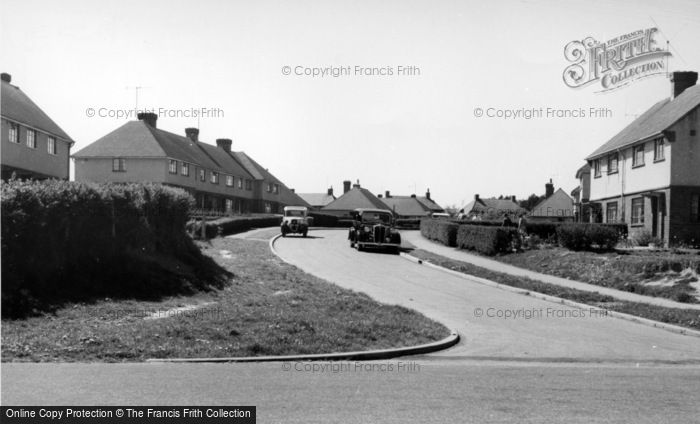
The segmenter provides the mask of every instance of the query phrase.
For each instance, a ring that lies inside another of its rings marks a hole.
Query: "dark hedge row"
[[[223,282],[222,271],[210,259],[203,256],[185,232],[185,225],[193,199],[182,190],[153,184],[113,184],[103,185],[62,181],[27,182],[12,180],[1,184],[2,242],[2,316],[20,316],[62,301],[92,298],[98,296],[152,297],[206,287]]]
[[[626,224],[592,224],[553,222],[536,222],[526,221],[525,230],[528,235],[535,235],[544,240],[553,240],[554,242],[558,242],[557,232],[559,227],[563,225],[592,225],[614,229],[618,234],[620,238],[626,238],[627,236],[628,228]]]
[[[457,231],[459,227],[458,223],[452,221],[439,219],[423,219],[420,223],[420,230],[422,235],[427,239],[437,241],[447,246],[456,247]]]
[[[609,250],[615,247],[620,238],[620,232],[618,228],[612,225],[590,224],[565,224],[557,227],[557,238],[560,245],[568,249],[577,251],[582,250]]]
[[[493,255],[512,251],[514,247],[514,242],[519,241],[519,235],[516,229],[508,227],[482,226],[473,225],[462,225],[458,228],[456,240],[457,246],[462,249],[473,250],[488,255]]]
[[[239,233],[258,228],[275,227],[281,226],[282,216],[257,216],[246,217],[240,216],[236,217],[219,218],[205,223],[205,230],[207,239]],[[201,220],[194,220],[187,223],[187,231],[192,233],[195,238],[201,238]]]
[[[334,215],[320,213],[318,212],[309,212],[308,216],[313,218],[311,225],[315,227],[320,227],[335,228],[339,227],[344,228],[352,226],[352,220],[342,219]]]

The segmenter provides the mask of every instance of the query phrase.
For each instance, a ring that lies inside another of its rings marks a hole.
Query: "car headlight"
[[[366,226],[362,229],[366,232],[371,232],[371,227],[367,226]]]

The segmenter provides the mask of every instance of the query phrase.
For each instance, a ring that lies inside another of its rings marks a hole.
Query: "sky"
[[[423,194],[428,188],[441,206],[463,205],[477,194],[483,196],[543,194],[547,180],[569,192],[578,185],[574,175],[586,157],[653,104],[670,95],[670,81],[663,75],[637,80],[618,90],[600,94],[595,87],[572,89],[563,83],[562,74],[568,63],[563,48],[571,41],[592,37],[602,42],[641,29],[656,27],[658,45],[671,44],[670,70],[700,70],[700,2],[694,1],[373,1],[230,1],[222,0],[76,1],[0,0],[0,71],[12,74],[12,83],[20,87],[75,140],[74,153],[132,119],[135,108],[159,111],[158,127],[182,135],[185,127],[200,127],[200,140],[214,144],[217,138],[233,138],[233,150],[243,150],[297,192],[324,192],[331,186],[340,193],[343,180],[353,180],[376,193]],[[584,110],[586,117],[501,118],[475,115],[477,107],[486,112],[526,109]],[[341,75],[307,75],[324,68],[342,69],[351,71]],[[590,117],[591,108],[605,110],[604,116]],[[192,112],[204,108],[209,114],[195,119]],[[115,116],[128,110],[132,116]]]

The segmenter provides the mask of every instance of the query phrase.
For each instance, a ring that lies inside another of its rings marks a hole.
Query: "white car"
[[[308,207],[298,206],[286,206],[284,209],[284,214],[281,226],[281,233],[284,238],[288,234],[301,234],[306,238],[308,231],[310,218],[307,217],[308,211]]]

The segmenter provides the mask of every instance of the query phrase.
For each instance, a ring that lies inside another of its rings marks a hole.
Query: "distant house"
[[[309,204],[311,209],[318,211],[332,202],[336,199],[333,193],[333,188],[329,187],[326,193],[298,193],[298,196],[302,198],[305,202]]]
[[[574,222],[591,222],[590,197],[590,181],[591,167],[587,163],[578,169],[575,175],[576,179],[579,181],[579,185],[571,192],[571,195],[574,200]]]
[[[367,208],[392,210],[389,206],[367,189],[361,187],[359,181],[350,187],[351,181],[344,181],[344,194],[321,209],[322,213],[334,215],[344,219],[350,219],[352,211],[358,208]]]
[[[77,181],[112,182],[137,182],[142,181],[155,182],[183,188],[194,196],[198,208],[235,214],[248,213],[280,213],[283,207],[289,205],[309,206],[295,194],[278,179],[246,154],[232,150],[232,139],[216,139],[217,146],[200,141],[198,128],[187,128],[183,136],[156,128],[157,115],[152,113],[140,113],[137,120],[127,123],[75,153],[75,177]]]
[[[70,150],[74,142],[56,123],[17,86],[11,84],[11,75],[3,72],[0,76],[1,83],[0,128],[2,133],[1,140],[1,179],[7,180],[14,176],[20,179],[69,179],[69,162]]]
[[[441,213],[445,211],[436,203],[431,199],[429,189],[424,197],[416,196],[415,194],[408,196],[402,196],[392,195],[389,191],[385,191],[385,195],[377,195],[381,200],[391,208],[397,218],[404,219],[417,219],[429,216],[433,213]]]
[[[590,200],[603,222],[623,222],[628,224],[630,237],[645,232],[660,238],[667,244],[685,243],[700,244],[700,143],[699,126],[700,86],[696,85],[698,74],[694,72],[674,72],[672,76],[672,97],[658,102],[586,158],[592,169]]]
[[[474,199],[462,208],[459,212],[459,216],[463,219],[499,219],[507,215],[512,218],[524,215],[527,211],[518,205],[514,196],[501,199],[492,198],[486,199],[480,197],[479,194],[475,194]]]
[[[533,208],[533,209],[527,216],[527,220],[538,221],[563,222],[574,222],[574,201],[565,191],[560,188],[554,192],[554,186],[550,178],[550,182],[545,185],[545,198]]]

